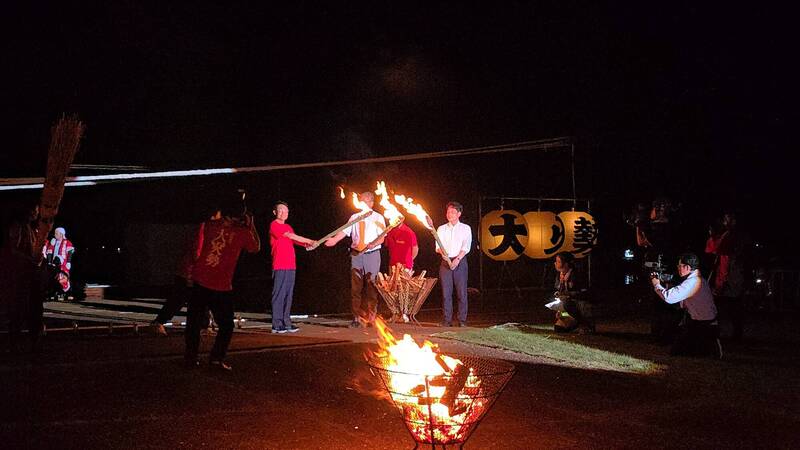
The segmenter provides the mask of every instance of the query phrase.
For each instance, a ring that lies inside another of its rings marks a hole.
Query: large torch
[[[369,217],[373,211],[364,202],[360,201],[356,193],[352,193],[352,201],[354,206],[363,212],[352,220],[329,233],[305,248],[308,252],[315,249],[320,245],[340,232],[357,223]]]
[[[413,198],[402,195],[395,195],[395,201],[400,204],[410,213],[417,217],[420,221],[432,235],[439,247],[442,251],[441,256],[448,264],[452,264],[450,258],[447,256],[445,246],[443,245],[430,217],[422,206],[413,202]]]
[[[351,255],[356,256],[361,254],[368,250],[370,246],[386,236],[391,230],[397,227],[403,222],[405,217],[398,210],[390,201],[384,180],[377,182],[376,191],[374,191],[376,195],[380,196],[379,204],[384,208],[383,216],[389,221],[389,225],[373,240],[363,249],[359,251],[353,250]]]

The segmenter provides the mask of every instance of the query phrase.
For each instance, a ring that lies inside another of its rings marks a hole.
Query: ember
[[[379,319],[374,322],[379,333],[380,350],[370,355],[368,360],[373,372],[379,375],[393,402],[399,409],[407,427],[416,442],[434,445],[462,444],[466,441],[490,408],[514,373],[513,365],[503,361],[464,356],[459,359],[440,354],[436,345],[426,340],[420,347],[408,333],[398,342],[384,322]]]

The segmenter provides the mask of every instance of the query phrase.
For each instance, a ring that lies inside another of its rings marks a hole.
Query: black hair
[[[690,266],[694,270],[700,267],[700,258],[696,254],[692,253],[682,253],[679,258],[679,263],[684,264]]]
[[[555,257],[559,257],[563,263],[567,265],[571,268],[574,268],[575,263],[575,259],[574,255],[570,252],[566,251],[563,251],[556,254]]]
[[[282,200],[278,200],[274,203],[273,208],[273,210],[277,210],[277,208],[279,205],[283,205],[287,207],[287,208],[289,207],[288,203]]]
[[[452,208],[459,212],[459,213],[463,212],[463,205],[460,203],[455,201],[451,201],[447,203],[446,207],[446,209],[451,208]]]

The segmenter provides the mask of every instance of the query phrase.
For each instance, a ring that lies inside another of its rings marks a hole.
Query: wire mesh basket
[[[461,363],[454,369],[439,375],[429,375],[388,368],[392,366],[391,356],[373,357],[368,362],[373,373],[380,377],[383,385],[390,395],[394,404],[399,410],[406,426],[417,444],[430,444],[434,449],[436,445],[463,445],[493,405],[515,372],[515,366],[505,361],[469,356],[458,356]]]

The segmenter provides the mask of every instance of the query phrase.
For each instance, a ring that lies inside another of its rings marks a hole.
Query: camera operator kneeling
[[[685,253],[680,256],[678,263],[678,274],[683,280],[680,284],[668,289],[662,286],[656,273],[651,276],[651,282],[658,296],[666,302],[670,304],[680,303],[681,308],[685,310],[684,318],[680,332],[669,352],[673,355],[713,356],[717,358],[722,358],[722,350],[719,338],[719,333],[717,319],[717,311],[709,285],[700,275],[699,267],[700,261],[698,256],[692,253]]]

